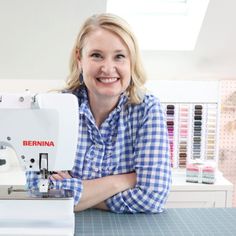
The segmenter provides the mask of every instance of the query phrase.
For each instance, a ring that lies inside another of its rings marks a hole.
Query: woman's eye
[[[122,59],[125,58],[125,55],[121,54],[120,54],[116,55],[117,60],[118,59]]]
[[[92,55],[91,53],[91,57],[96,58],[101,58],[102,57],[101,54],[97,53],[93,53]]]

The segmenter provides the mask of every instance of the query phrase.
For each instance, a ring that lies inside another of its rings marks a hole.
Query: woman
[[[167,199],[171,181],[171,174],[168,139],[164,115],[159,102],[154,96],[145,94],[144,85],[146,78],[140,59],[140,54],[135,37],[132,33],[129,26],[123,19],[111,14],[100,14],[89,17],[82,27],[76,41],[71,57],[70,75],[68,79],[66,91],[74,94],[78,97],[80,121],[78,147],[73,169],[69,172],[58,172],[49,177],[54,188],[72,189],[74,192],[75,210],[79,211],[89,208],[96,208],[113,211],[118,213],[127,212],[133,213],[140,212],[161,212]],[[36,178],[32,173],[28,173],[28,184],[30,188],[36,185]]]

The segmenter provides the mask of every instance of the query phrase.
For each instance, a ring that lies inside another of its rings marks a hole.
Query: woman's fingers
[[[53,180],[61,180],[71,178],[71,175],[67,172],[69,171],[59,171],[55,173],[50,176],[50,179]]]

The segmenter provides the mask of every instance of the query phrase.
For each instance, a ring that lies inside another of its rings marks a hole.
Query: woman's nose
[[[110,59],[108,59],[104,61],[101,67],[101,71],[106,74],[110,74],[116,70],[116,67],[114,61]]]

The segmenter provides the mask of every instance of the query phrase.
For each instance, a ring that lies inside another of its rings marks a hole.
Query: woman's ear
[[[75,53],[77,61],[78,68],[81,68],[81,58],[80,53],[78,49],[76,49]]]
[[[75,53],[77,60],[80,60],[81,59],[80,50],[77,48],[76,47]]]

